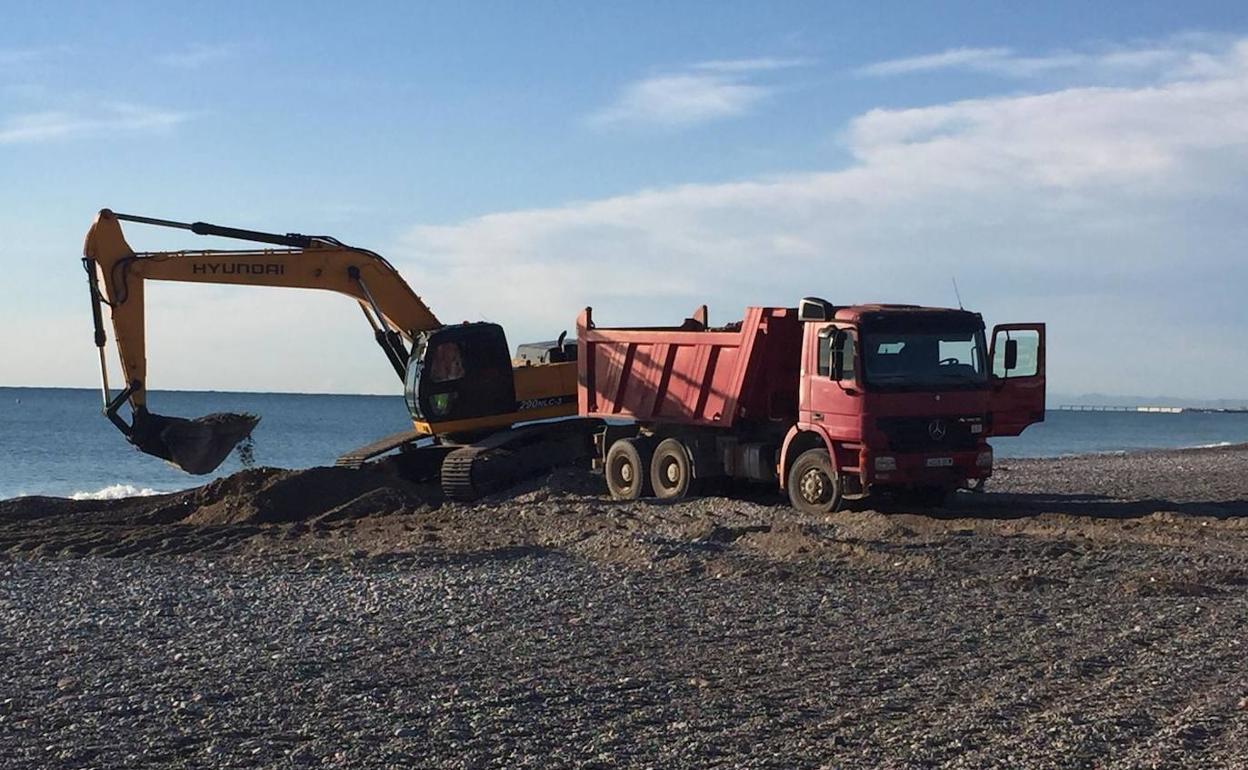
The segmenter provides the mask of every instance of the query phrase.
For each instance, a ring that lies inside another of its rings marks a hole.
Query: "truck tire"
[[[840,509],[842,504],[842,486],[839,475],[833,466],[828,451],[820,448],[807,450],[799,455],[791,467],[787,481],[788,494],[793,507],[804,513],[818,514],[834,512]]]
[[[660,442],[654,452],[650,465],[650,479],[656,498],[666,500],[679,500],[692,493],[694,488],[693,467],[688,451],[680,440],[673,438],[667,438]]]
[[[652,494],[649,477],[650,457],[650,442],[638,437],[617,440],[611,444],[606,456],[604,470],[607,486],[612,498],[616,500],[635,500]]]

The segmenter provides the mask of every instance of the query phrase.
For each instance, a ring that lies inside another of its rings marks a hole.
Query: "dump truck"
[[[994,469],[989,437],[1016,436],[1045,416],[1045,324],[1039,323],[998,325],[987,338],[982,315],[964,310],[892,304],[837,305],[809,296],[794,307],[747,307],[741,321],[712,329],[704,305],[678,327],[606,328],[596,325],[589,307],[578,316],[578,414],[605,421],[595,438],[594,463],[602,469],[611,496],[623,500],[652,496],[670,500],[693,494],[710,479],[739,479],[778,485],[798,510],[814,513],[836,511],[846,502],[882,492],[901,495],[935,507],[957,488],[981,488]]]

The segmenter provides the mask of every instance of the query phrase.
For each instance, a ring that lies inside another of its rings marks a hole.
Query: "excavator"
[[[149,412],[143,288],[148,280],[316,289],[344,294],[357,302],[372,329],[374,338],[402,383],[413,427],[341,456],[336,464],[353,468],[398,448],[411,475],[439,479],[444,493],[452,499],[474,499],[588,454],[596,421],[569,419],[576,415],[576,345],[563,340],[522,345],[513,361],[502,326],[487,321],[444,326],[387,259],[370,250],[346,245],[333,237],[274,233],[116,213],[105,208],[97,214],[85,240],[83,261],[91,298],[95,343],[99,353],[104,414],[135,447],[194,475],[212,473],[255,428],[260,417],[239,413],[218,413],[191,420]],[[199,235],[241,240],[264,246],[245,250],[134,251],[123,236],[122,222],[186,230]],[[114,396],[109,384],[103,309],[109,307],[125,387]],[[120,411],[129,405],[128,423]]]

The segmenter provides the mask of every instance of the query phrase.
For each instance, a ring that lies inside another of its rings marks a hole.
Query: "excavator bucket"
[[[210,473],[218,467],[238,444],[249,436],[259,422],[259,417],[251,414],[217,413],[194,419],[163,416],[143,411],[136,414],[129,441],[143,452],[163,459],[188,473],[199,475]]]

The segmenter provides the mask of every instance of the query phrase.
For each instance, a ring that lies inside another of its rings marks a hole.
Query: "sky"
[[[1049,391],[1248,399],[1248,6],[1241,2],[863,3],[320,3],[28,3],[0,2],[0,385],[93,387],[99,380],[80,248],[99,208],[170,219],[329,235],[385,254],[445,323],[484,319],[504,324],[511,344],[556,337],[587,304],[601,325],[676,323],[699,304],[709,304],[712,322],[734,321],[748,304],[789,305],[811,294],[842,304],[879,301],[955,306],[954,279],[964,304],[991,323],[1047,322]],[[149,388],[394,394],[400,387],[352,300],[297,290],[153,284],[148,288]],[[240,246],[131,224],[126,237],[139,250]]]

